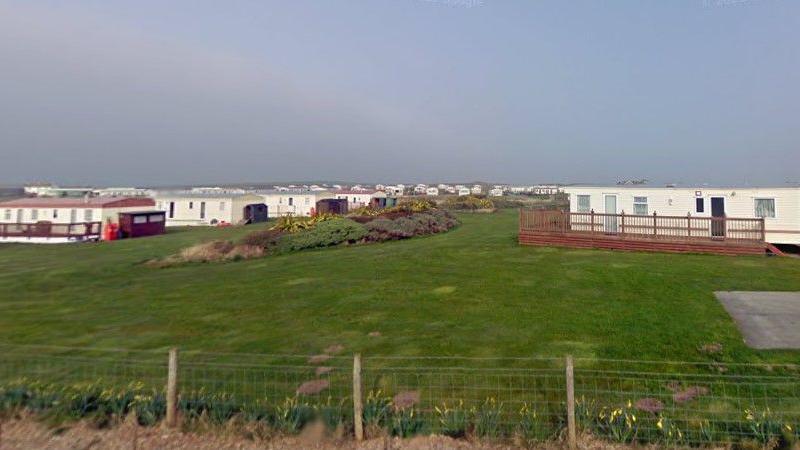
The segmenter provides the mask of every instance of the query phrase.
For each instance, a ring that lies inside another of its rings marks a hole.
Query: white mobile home
[[[157,192],[154,196],[156,204],[156,209],[166,213],[166,226],[194,226],[228,224],[236,224],[265,221],[267,217],[267,208],[263,203],[263,198],[256,195],[246,194],[206,193],[182,192]]]
[[[327,191],[299,189],[287,189],[285,190],[264,190],[254,191],[268,207],[269,213],[269,217],[277,217],[289,215],[298,216],[311,216],[315,210],[317,201],[327,198],[333,198],[333,194]]]
[[[635,186],[570,186],[562,189],[569,195],[571,212],[616,214],[637,215],[684,216],[701,217],[758,218],[764,218],[765,241],[774,244],[789,244],[800,245],[800,187],[753,188],[745,187],[688,187],[684,188]]]
[[[335,190],[332,194],[337,199],[344,199],[348,201],[348,210],[353,210],[361,207],[368,206],[372,203],[372,199],[376,197],[385,198],[386,194],[383,192],[372,190]]]
[[[10,242],[53,243],[100,239],[108,223],[119,224],[119,214],[152,210],[154,203],[152,199],[139,197],[135,198],[108,197],[62,198],[39,197],[18,199],[0,203],[0,242]]]

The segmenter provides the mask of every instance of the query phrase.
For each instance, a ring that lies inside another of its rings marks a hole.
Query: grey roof
[[[251,192],[258,195],[281,195],[279,194],[288,195],[294,194],[297,195],[314,195],[318,194],[331,193],[327,190],[314,190],[298,188],[296,189],[281,190],[273,189],[269,189],[255,190]]]
[[[253,193],[202,193],[194,192],[172,191],[158,191],[153,194],[154,197],[170,197],[193,198],[236,198],[238,197],[254,195]]]

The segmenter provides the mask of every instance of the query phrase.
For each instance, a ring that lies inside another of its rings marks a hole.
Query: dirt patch
[[[701,386],[693,386],[681,391],[678,391],[673,394],[673,401],[679,404],[688,402],[693,400],[700,396],[708,394],[709,391],[708,388]]]
[[[226,241],[213,241],[210,242],[199,244],[184,249],[179,252],[180,257],[183,261],[190,262],[204,262],[219,261],[223,259],[227,253],[233,250],[234,246],[232,242]]]
[[[318,377],[322,375],[327,374],[333,371],[333,367],[324,366],[320,366],[316,368],[315,373]]]
[[[226,254],[226,259],[249,259],[262,257],[265,253],[264,248],[258,246],[248,245],[237,245]]]
[[[516,448],[511,446],[462,441],[440,436],[417,437],[409,439],[383,437],[358,443],[348,438],[321,438],[318,434],[312,433],[295,436],[271,436],[265,439],[255,437],[245,429],[239,431],[223,429],[205,432],[185,432],[178,429],[169,429],[161,426],[153,427],[139,427],[130,421],[111,428],[98,429],[85,422],[68,424],[55,430],[31,419],[21,419],[3,422],[2,450],[25,450],[36,449],[59,450],[93,449],[114,450],[181,450],[185,449],[200,450],[342,450],[446,450],[496,450]]]
[[[332,355],[334,355],[342,352],[345,348],[343,345],[339,344],[335,344],[328,347],[324,350],[324,353]]]
[[[330,382],[327,380],[313,380],[305,382],[299,386],[297,390],[297,394],[310,395],[314,395],[319,393],[326,389],[330,386]]]
[[[420,395],[419,391],[404,391],[406,392],[401,392],[394,396],[393,400],[393,404],[396,410],[400,410],[412,407],[420,402]]]
[[[331,359],[332,358],[330,355],[326,354],[321,354],[312,356],[308,359],[308,363],[311,364],[320,364],[325,362]]]
[[[170,255],[162,259],[157,259],[151,260],[146,263],[147,267],[162,268],[170,267],[187,263],[205,263],[237,260],[259,258],[264,256],[265,252],[263,248],[258,246],[242,244],[236,245],[229,241],[218,240],[199,244],[183,249],[176,254]]]
[[[71,423],[55,429],[29,418],[19,418],[3,421],[2,450],[25,450],[36,449],[59,450],[92,449],[117,450],[181,450],[185,449],[202,450],[402,450],[503,450],[531,448],[512,444],[499,444],[475,441],[458,440],[441,436],[422,436],[406,439],[383,437],[356,442],[348,437],[329,437],[320,439],[318,435],[304,433],[299,436],[271,436],[260,438],[249,431],[225,428],[206,432],[191,432],[157,426],[153,427],[139,427],[131,420],[110,428],[98,429],[85,422]],[[615,449],[629,449],[633,447],[606,442],[587,435],[580,435],[577,447],[586,450]],[[567,449],[563,442],[549,442],[532,447],[540,449]],[[653,446],[637,446],[638,449],[656,448]]]
[[[717,342],[712,343],[704,344],[699,347],[699,351],[702,353],[711,355],[718,354],[722,352],[723,348],[722,344]]]
[[[380,337],[382,335],[381,332],[377,331],[371,331],[373,332],[369,332],[368,335],[370,337]]]
[[[662,402],[657,399],[653,398],[643,398],[636,401],[635,406],[637,409],[651,413],[656,414],[663,410],[664,406]]]

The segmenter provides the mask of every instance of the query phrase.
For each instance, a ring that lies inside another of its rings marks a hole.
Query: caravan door
[[[614,194],[604,194],[605,212],[608,216],[604,216],[604,229],[605,233],[615,234],[618,232],[617,213],[617,196]]]

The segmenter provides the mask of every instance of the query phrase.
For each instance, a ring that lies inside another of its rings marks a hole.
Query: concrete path
[[[761,349],[800,349],[800,292],[715,292],[716,297],[720,300],[727,312],[733,317],[744,337],[745,343],[752,348]]]

